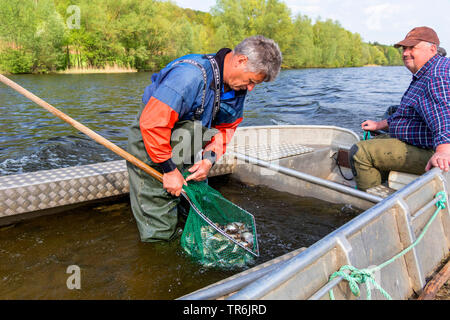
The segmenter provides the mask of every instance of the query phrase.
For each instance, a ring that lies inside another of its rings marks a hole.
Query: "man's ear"
[[[436,54],[437,52],[437,47],[438,49],[437,45],[433,44],[431,47],[433,53]]]
[[[239,66],[245,66],[248,60],[248,57],[244,55],[240,55],[236,56],[236,67]]]

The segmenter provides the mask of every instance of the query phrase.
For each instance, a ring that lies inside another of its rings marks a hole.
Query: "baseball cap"
[[[423,41],[429,42],[434,44],[439,47],[440,42],[438,37],[435,31],[428,27],[424,26],[422,27],[417,27],[413,29],[406,35],[405,39],[401,41],[393,46],[397,48],[401,46],[414,46],[420,42]]]

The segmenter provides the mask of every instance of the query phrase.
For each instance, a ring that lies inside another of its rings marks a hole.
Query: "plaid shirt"
[[[390,136],[419,147],[434,149],[441,144],[450,143],[450,59],[435,55],[418,71],[414,75],[409,87],[403,96],[399,107],[396,112],[387,119]]]

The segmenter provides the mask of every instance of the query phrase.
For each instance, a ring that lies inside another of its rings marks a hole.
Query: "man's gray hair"
[[[282,55],[278,45],[276,42],[261,35],[257,35],[245,39],[235,47],[234,54],[247,56],[248,60],[247,65],[247,70],[250,72],[266,74],[264,81],[273,81],[279,73],[282,61]]]

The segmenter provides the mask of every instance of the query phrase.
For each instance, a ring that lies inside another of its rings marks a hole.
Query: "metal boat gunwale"
[[[309,264],[329,250],[337,245],[345,248],[347,242],[346,239],[349,235],[357,231],[381,215],[385,214],[387,210],[397,203],[402,197],[416,190],[423,184],[435,178],[436,174],[440,173],[440,169],[434,168],[418,178],[412,183],[403,189],[383,200],[334,231],[315,243],[309,248],[278,267],[277,270],[271,272],[262,277],[228,299],[256,299],[260,298],[271,289],[280,285],[303,267]],[[326,291],[337,285],[343,279],[341,278],[333,282],[333,286],[328,287]]]
[[[361,231],[366,226],[382,216],[395,206],[403,207],[405,215],[411,216],[410,223],[417,214],[423,213],[423,207],[412,213],[403,200],[427,184],[437,179],[441,181],[443,190],[447,193],[448,189],[445,179],[440,169],[434,168],[421,176],[405,187],[372,207],[315,243],[311,246],[288,260],[274,263],[266,272],[257,269],[253,275],[254,279],[250,283],[246,280],[252,276],[251,271],[247,271],[241,282],[235,278],[228,283],[227,279],[179,298],[180,299],[228,299],[232,300],[263,299],[275,289],[279,289],[296,274],[300,273],[306,267],[315,263],[328,252],[335,248],[340,248],[345,255],[347,260],[351,261],[349,254],[352,248],[347,239],[351,235]],[[307,298],[314,300],[322,298],[331,289],[335,287],[343,280],[340,276],[332,281],[323,285]],[[417,270],[419,291],[425,284],[425,275],[420,265],[416,266]],[[414,262],[420,264],[417,257],[417,251],[413,249]],[[411,242],[414,238],[411,225],[409,225]],[[425,207],[436,201],[432,200]],[[449,212],[447,207],[446,212],[448,218]],[[227,291],[228,287],[232,288]]]

